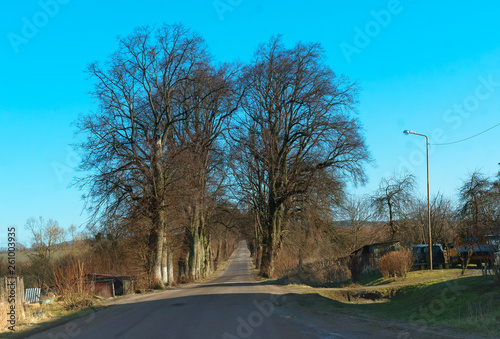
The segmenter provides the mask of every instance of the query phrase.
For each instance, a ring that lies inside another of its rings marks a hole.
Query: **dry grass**
[[[86,276],[85,264],[81,261],[76,259],[70,261],[65,265],[56,269],[54,273],[54,277],[55,287],[59,294],[59,299],[67,310],[76,309],[83,309],[92,306],[93,302],[93,296],[91,292],[91,285]]]
[[[7,320],[7,314],[9,311],[9,307],[7,302],[1,301],[0,302],[0,330],[6,330],[8,325]]]
[[[283,250],[278,257],[275,264],[275,274],[280,282],[285,283],[290,283],[299,285],[304,284],[312,286],[326,286],[337,285],[351,278],[347,261],[340,259],[326,259],[311,261],[300,266],[296,253],[287,250]]]
[[[274,276],[279,277],[288,276],[294,272],[299,263],[298,257],[297,257],[296,253],[292,253],[292,251],[285,246],[280,252],[278,256],[276,257],[274,265]]]

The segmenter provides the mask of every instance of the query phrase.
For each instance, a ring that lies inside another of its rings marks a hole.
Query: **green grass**
[[[429,326],[445,327],[463,332],[480,333],[486,336],[493,336],[498,335],[500,328],[500,286],[494,282],[493,277],[474,276],[462,277],[447,277],[438,272],[420,271],[410,275],[405,279],[387,279],[379,277],[373,277],[362,282],[356,289],[377,290],[385,297],[377,302],[371,302],[364,300],[360,303],[352,298],[350,303],[346,293],[351,289],[337,290],[315,290],[316,296],[309,294],[301,299],[300,303],[304,306],[311,307],[315,310],[330,312],[339,312],[371,318],[376,318],[384,320],[398,320],[405,323],[411,323],[419,329]]]
[[[431,281],[444,280],[461,277],[461,269],[444,269],[440,270],[435,270],[431,271],[425,270],[417,270],[409,272],[406,277],[402,278],[401,277],[393,278],[395,277],[387,278],[383,277],[381,273],[377,271],[373,274],[364,276],[357,283],[350,281],[345,284],[347,288],[351,285],[360,286],[376,286],[390,284],[409,284],[421,282],[427,282]],[[478,274],[478,272],[468,270],[469,274]]]

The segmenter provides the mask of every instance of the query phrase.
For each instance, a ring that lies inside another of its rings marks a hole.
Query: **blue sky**
[[[405,168],[416,175],[421,195],[425,195],[425,139],[417,136],[404,136],[402,130],[409,129],[429,135],[432,143],[445,143],[469,137],[500,123],[500,20],[500,4],[489,0],[473,6],[470,1],[372,1],[368,2],[227,0],[167,1],[24,0],[2,2],[0,14],[0,211],[0,248],[6,245],[6,227],[16,226],[19,242],[29,243],[30,239],[23,227],[28,217],[54,218],[64,227],[84,225],[86,219],[80,190],[68,187],[76,173],[78,158],[69,145],[75,141],[73,123],[81,113],[88,113],[94,106],[88,93],[93,87],[83,71],[88,63],[97,60],[104,61],[117,47],[116,36],[129,34],[137,25],[181,23],[202,35],[219,61],[248,61],[259,43],[265,42],[273,35],[282,33],[288,46],[299,41],[318,41],[324,48],[328,63],[334,71],[357,81],[361,89],[357,110],[369,148],[375,161],[367,170],[369,181],[366,187],[352,188],[354,194],[369,194],[376,189],[381,178]],[[431,195],[439,191],[454,199],[463,178],[477,168],[489,176],[498,173],[500,160],[500,126],[462,143],[430,147]]]

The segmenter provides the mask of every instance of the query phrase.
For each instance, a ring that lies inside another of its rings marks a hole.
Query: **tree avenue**
[[[263,276],[273,276],[274,261],[285,237],[288,217],[298,208],[314,186],[326,185],[330,181],[345,181],[348,177],[357,182],[364,182],[363,164],[369,160],[369,155],[361,134],[358,122],[352,115],[357,93],[356,86],[345,77],[336,75],[324,62],[323,51],[319,45],[310,43],[300,43],[291,49],[285,48],[279,36],[258,48],[251,63],[243,68],[239,84],[244,93],[239,114],[235,117],[230,133],[233,143],[233,153],[236,159],[235,174],[244,197],[251,206],[255,216],[255,241],[257,249],[257,256],[261,256],[260,271]]]
[[[190,280],[196,280],[210,273],[218,261],[223,242],[227,246],[227,231],[253,216],[253,245],[256,249],[261,275],[272,277],[275,257],[286,238],[288,223],[300,214],[301,208],[323,199],[310,197],[319,192],[340,196],[346,180],[364,182],[363,164],[370,159],[357,119],[352,116],[357,96],[356,86],[345,77],[337,75],[326,65],[321,47],[312,43],[300,43],[287,50],[279,36],[259,47],[250,63],[242,67],[235,64],[215,64],[202,38],[183,27],[165,25],[159,28],[149,27],[136,28],[129,36],[119,39],[119,47],[103,66],[96,62],[89,65],[88,72],[95,82],[92,94],[98,105],[95,111],[82,116],[78,122],[79,133],[86,137],[78,146],[83,156],[81,166],[83,176],[76,182],[87,191],[86,200],[95,224],[112,232],[138,237],[145,252],[144,266],[153,282],[168,285],[176,282],[174,271]],[[233,192],[226,189],[232,181]]]

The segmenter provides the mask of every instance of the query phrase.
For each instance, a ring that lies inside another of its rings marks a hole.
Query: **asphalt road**
[[[249,252],[244,243],[240,244],[226,270],[211,281],[188,285],[179,288],[146,295],[140,295],[119,299],[111,305],[76,320],[28,337],[57,339],[80,338],[92,339],[107,338],[177,338],[220,338],[225,339],[248,338],[415,338],[419,337],[390,325],[382,326],[344,316],[321,317],[301,312],[298,304],[279,287],[259,283],[251,266]]]

